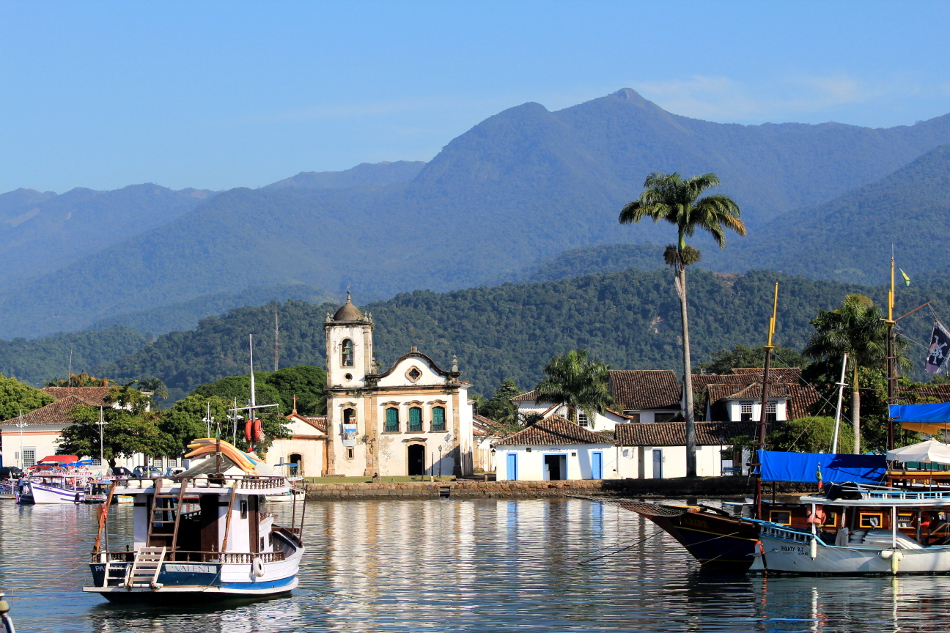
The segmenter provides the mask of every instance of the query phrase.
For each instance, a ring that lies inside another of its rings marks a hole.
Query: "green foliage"
[[[517,406],[510,400],[521,393],[513,380],[506,379],[499,386],[491,400],[480,399],[476,406],[476,413],[489,418],[496,423],[491,430],[494,435],[504,435],[521,429],[521,423],[518,417]]]
[[[773,424],[772,429],[766,436],[766,442],[768,450],[793,452],[826,453],[830,452],[834,430],[834,417],[814,417],[790,420]],[[850,425],[842,421],[839,425],[839,431],[837,449],[837,453],[851,453],[854,445],[854,436]]]
[[[13,378],[8,378],[0,374],[0,420],[6,420],[18,416],[21,412],[25,414],[53,402],[54,398],[43,392],[33,388]]]
[[[607,406],[613,404],[613,399],[608,386],[608,366],[589,357],[585,350],[571,350],[563,355],[552,358],[550,362],[544,369],[544,378],[536,388],[538,400],[543,402],[562,403],[568,406],[573,423],[578,423],[578,411],[583,410],[591,420],[595,413],[604,414]]]
[[[101,412],[106,425],[102,429],[102,453],[105,460],[114,468],[118,457],[129,458],[140,452],[146,455],[161,455],[167,453],[170,439],[158,426],[158,413],[146,411],[151,399],[130,387],[112,387],[107,402],[120,407],[105,406]],[[100,456],[100,408],[78,404],[70,413],[74,423],[62,430],[58,453],[95,457]]]
[[[238,407],[246,406],[250,399],[250,376],[245,375],[241,376],[228,376],[211,383],[202,385],[196,388],[190,395],[205,398],[215,396],[232,403],[236,402]],[[267,383],[266,378],[270,375],[266,372],[259,372],[255,371],[255,399],[257,404],[281,404],[280,394],[277,389]],[[285,414],[290,413],[289,409],[284,411],[282,406],[280,413]]]
[[[168,457],[181,457],[187,450],[187,445],[197,438],[214,437],[216,425],[205,421],[209,413],[216,423],[220,422],[226,432],[229,428],[228,417],[232,402],[217,396],[204,397],[192,395],[179,401],[168,410],[162,412],[159,428],[166,435],[168,440],[164,448],[163,454]],[[207,425],[211,424],[210,433]]]
[[[308,366],[282,368],[268,375],[265,379],[266,383],[276,389],[278,394],[282,412],[288,414],[294,409],[294,397],[296,397],[296,410],[303,416],[326,415],[326,394],[327,376],[324,368]]]
[[[109,386],[115,382],[107,378],[98,378],[90,375],[84,371],[78,374],[70,373],[66,379],[54,379],[48,382],[46,386],[57,387],[102,387]]]
[[[699,362],[697,365],[703,372],[713,374],[721,374],[728,373],[735,368],[764,367],[765,353],[765,346],[753,348],[740,344],[729,350],[724,349],[713,353],[711,362]],[[796,350],[788,347],[776,347],[773,351],[772,367],[792,367],[803,368],[808,364],[808,360]]]

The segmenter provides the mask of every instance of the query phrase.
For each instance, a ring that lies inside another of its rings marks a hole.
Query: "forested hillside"
[[[477,392],[490,395],[503,379],[512,378],[523,389],[533,388],[550,357],[574,348],[586,349],[615,368],[680,369],[678,304],[669,271],[630,271],[592,275],[566,280],[478,288],[441,294],[423,290],[399,295],[391,300],[359,306],[373,315],[376,326],[374,337],[376,356],[384,369],[414,345],[447,369],[456,355],[464,378],[472,382]],[[298,301],[232,310],[227,316],[203,319],[195,331],[170,333],[115,363],[97,367],[94,372],[122,381],[153,375],[165,380],[173,397],[180,397],[197,385],[248,371],[247,334],[256,335],[258,369],[273,369],[273,311],[280,309],[280,366],[324,365],[324,319],[338,307],[334,304],[314,305]],[[882,302],[884,291],[833,282],[819,282],[767,272],[754,272],[741,276],[694,271],[689,278],[691,306],[691,338],[695,361],[709,361],[713,352],[738,345],[763,345],[775,281],[781,284],[776,344],[800,349],[813,328],[808,323],[820,309],[837,308],[848,293],[860,291]],[[950,293],[913,286],[899,289],[897,310],[900,314],[931,300],[938,313],[947,314]],[[924,309],[901,323],[903,333],[916,342],[927,343],[931,319]]]
[[[950,143],[950,115],[908,126],[877,130],[837,124],[723,125],[673,115],[629,90],[624,90],[556,113],[530,102],[489,118],[452,141],[408,183],[316,190],[304,175],[290,179],[300,185],[224,192],[182,216],[19,287],[0,290],[0,337],[27,336],[83,327],[112,316],[186,302],[208,294],[240,292],[253,285],[307,284],[341,296],[347,285],[368,302],[423,288],[440,291],[476,286],[507,278],[569,249],[622,242],[665,244],[671,240],[669,227],[649,224],[621,228],[616,219],[623,204],[638,194],[649,171],[717,172],[724,185],[715,192],[734,196],[753,237],[771,218],[800,207],[803,222],[811,207],[886,176],[938,145]],[[770,245],[751,258],[714,265],[727,269],[771,268],[775,251]],[[867,236],[852,223],[836,223],[832,239],[861,249]],[[796,262],[796,248],[809,240],[808,234],[781,242],[785,261]],[[837,257],[833,249],[809,251],[808,260]],[[932,244],[934,236],[908,233],[902,239]],[[834,261],[824,269],[866,269]]]
[[[263,187],[267,189],[295,188],[335,189],[362,186],[379,187],[409,181],[416,177],[425,164],[421,161],[397,161],[371,164],[364,163],[348,170],[333,172],[302,172],[294,176]]]

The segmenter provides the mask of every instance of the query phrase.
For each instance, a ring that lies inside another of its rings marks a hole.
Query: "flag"
[[[950,352],[950,333],[943,324],[935,320],[931,341],[926,362],[925,369],[928,373],[935,374],[944,368],[947,357]]]
[[[820,463],[818,463],[817,466],[816,478],[817,482],[818,491],[822,491],[823,487],[823,480]]]
[[[899,269],[899,270],[904,281],[906,286],[910,286],[911,282],[911,280],[907,274],[901,269]]]

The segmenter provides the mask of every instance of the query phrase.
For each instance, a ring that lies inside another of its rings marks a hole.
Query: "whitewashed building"
[[[327,476],[470,475],[473,471],[473,411],[467,395],[469,385],[461,380],[457,365],[447,372],[414,347],[385,371],[380,372],[373,353],[373,323],[371,315],[364,315],[353,303],[348,295],[347,302],[332,317],[328,314],[325,324],[328,392],[327,397]]]
[[[295,409],[284,419],[292,437],[275,439],[265,455],[266,462],[279,473],[286,476],[293,475],[304,477],[321,477],[327,473],[327,420],[325,416],[302,416]]]
[[[619,451],[618,468],[618,477],[642,479],[686,477],[686,441],[685,422],[663,423],[621,425],[617,427],[615,439]],[[697,476],[721,476],[728,473],[733,466],[733,445],[736,437],[755,437],[756,425],[750,422],[695,422],[697,442]]]
[[[557,415],[540,421],[495,443],[496,479],[538,481],[592,479],[615,479],[617,470],[615,446],[609,437],[587,430]]]

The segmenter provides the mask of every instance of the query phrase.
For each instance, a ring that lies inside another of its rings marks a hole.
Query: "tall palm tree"
[[[859,368],[882,367],[886,360],[887,330],[882,312],[875,306],[869,297],[853,294],[846,297],[842,306],[831,311],[819,311],[818,316],[809,322],[816,328],[803,351],[806,356],[818,359],[825,359],[840,367],[844,353],[848,354],[848,366],[851,376],[852,398],[852,423],[854,431],[854,454],[860,454],[860,393]],[[906,346],[906,342],[898,338],[895,349],[899,364],[907,363],[899,354]]]
[[[555,356],[544,369],[545,377],[536,389],[538,401],[544,401],[568,405],[570,418],[574,423],[578,423],[578,411],[583,410],[591,421],[595,413],[604,414],[607,406],[613,403],[608,384],[608,366],[588,357],[587,352],[583,350],[572,350],[561,356]]]
[[[665,221],[677,226],[677,243],[667,247],[663,258],[675,271],[674,285],[680,300],[683,348],[686,443],[687,453],[687,477],[696,476],[696,438],[694,421],[686,287],[686,267],[700,260],[701,252],[686,244],[686,238],[693,236],[697,229],[711,235],[720,248],[724,249],[726,228],[744,236],[747,228],[740,219],[740,208],[730,197],[723,195],[711,195],[699,198],[703,192],[720,184],[719,178],[712,173],[682,179],[678,173],[666,174],[654,171],[645,179],[643,191],[638,198],[624,206],[618,219],[623,224],[638,223],[645,218],[651,218],[656,222]]]

